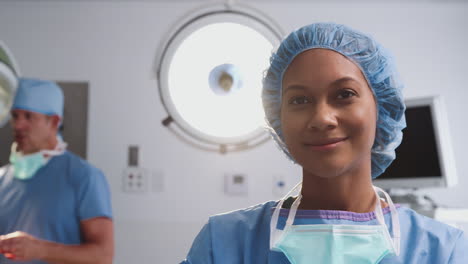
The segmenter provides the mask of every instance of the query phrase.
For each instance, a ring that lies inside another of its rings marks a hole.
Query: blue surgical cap
[[[12,109],[20,109],[39,113],[50,116],[57,115],[62,119],[63,118],[64,98],[61,88],[55,82],[34,79],[20,78],[17,92],[13,104]]]
[[[318,48],[332,50],[343,55],[356,64],[362,71],[376,99],[378,115],[375,141],[372,148],[371,167],[372,179],[382,174],[395,158],[395,150],[402,141],[402,131],[406,126],[404,113],[405,107],[402,92],[403,85],[398,75],[392,56],[382,46],[369,36],[343,25],[331,23],[315,23],[301,28],[288,35],[282,42],[276,52],[271,55],[269,67],[263,80],[262,98],[268,127],[273,138],[288,157],[294,161],[285,144],[280,119],[282,88],[282,78],[289,65],[297,55],[305,51]]]

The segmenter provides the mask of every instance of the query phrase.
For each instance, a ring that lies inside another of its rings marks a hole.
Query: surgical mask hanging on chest
[[[399,255],[400,230],[399,223],[398,214],[394,205],[387,193],[377,187],[374,187],[376,198],[375,214],[379,225],[340,225],[326,224],[304,225],[293,225],[294,220],[302,195],[299,195],[291,207],[285,226],[283,230],[278,230],[277,227],[280,209],[284,201],[290,194],[286,195],[278,204],[273,214],[270,228],[270,249],[283,252],[292,264],[309,264],[313,263],[346,264],[370,264],[379,263],[386,255]],[[385,222],[378,192],[383,192],[390,207],[393,229],[393,239],[390,235]],[[300,182],[291,192],[302,186]]]
[[[40,168],[47,164],[48,160],[53,156],[57,156],[62,154],[66,151],[67,144],[61,140],[59,140],[54,150],[42,150],[38,152],[26,155],[24,155],[17,151],[17,143],[15,142],[12,144],[10,157],[9,160],[13,167],[14,177],[21,180],[27,180],[32,178]]]

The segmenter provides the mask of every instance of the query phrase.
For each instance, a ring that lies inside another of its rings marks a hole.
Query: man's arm
[[[111,219],[102,217],[98,217],[80,222],[81,231],[84,241],[81,245],[66,245],[38,239],[23,232],[15,232],[4,236],[0,236],[0,253],[4,254],[7,258],[20,261],[41,260],[49,263],[56,264],[112,264],[114,250],[113,223]]]

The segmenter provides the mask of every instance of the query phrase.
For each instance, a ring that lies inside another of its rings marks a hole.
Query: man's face
[[[48,144],[52,138],[55,138],[57,129],[57,121],[58,116],[50,116],[30,111],[16,109],[11,111],[11,124],[13,129],[14,139],[18,146],[18,150],[25,154],[31,154],[47,148]]]

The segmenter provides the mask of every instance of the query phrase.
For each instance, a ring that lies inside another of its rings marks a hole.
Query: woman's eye
[[[346,99],[357,95],[356,94],[354,91],[350,90],[343,90],[341,91],[340,91],[338,95],[338,99]]]
[[[305,104],[309,102],[310,101],[306,98],[308,97],[302,96],[298,96],[300,97],[295,97],[290,100],[290,104],[298,105],[303,104]]]

